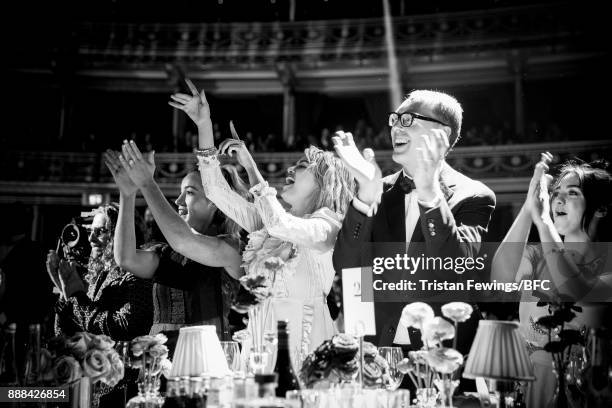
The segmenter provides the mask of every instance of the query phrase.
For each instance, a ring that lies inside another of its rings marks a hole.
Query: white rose
[[[443,305],[441,309],[443,316],[453,321],[458,323],[467,321],[471,316],[473,310],[472,306],[466,303],[462,302],[451,302]]]
[[[412,327],[416,328],[420,330],[424,322],[428,320],[433,319],[434,315],[434,311],[428,304],[421,302],[414,302],[405,306],[402,312],[401,318],[400,320],[403,325],[407,327]]]

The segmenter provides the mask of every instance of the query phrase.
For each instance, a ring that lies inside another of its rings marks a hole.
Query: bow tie
[[[402,174],[398,179],[397,183],[396,184],[405,194],[409,194],[410,193],[415,189],[415,185],[413,181],[413,180],[406,176],[402,173]]]

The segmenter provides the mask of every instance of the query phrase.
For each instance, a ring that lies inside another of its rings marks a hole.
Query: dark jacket
[[[148,334],[151,326],[153,314],[152,299],[152,286],[151,282],[136,277],[116,267],[112,269],[100,272],[95,281],[90,284],[88,293],[80,292],[66,301],[59,300],[56,307],[56,334],[72,335],[76,332],[85,331],[95,334],[105,334],[117,341],[127,341],[141,335]]]
[[[495,203],[494,193],[482,183],[471,179],[453,169],[444,162],[440,178],[445,198],[435,207],[430,209],[419,205],[420,216],[412,236],[412,243],[424,242],[425,256],[454,257],[452,256],[476,257],[483,236],[486,232]],[[351,205],[346,215],[334,249],[333,260],[336,271],[346,268],[362,266],[361,261],[365,243],[406,242],[404,192],[396,182],[402,171],[383,178],[384,190],[377,213],[372,217],[368,217],[358,211]],[[409,301],[405,303],[399,302],[375,302],[375,312],[377,335],[375,341],[377,345],[391,345],[395,336],[395,331],[403,308]],[[467,339],[458,338],[458,350],[466,354],[476,329],[477,313],[473,313],[472,322],[463,323],[460,334]],[[412,329],[409,332],[412,344],[416,347],[420,344],[418,332]],[[440,304],[431,304],[436,314],[441,315]],[[419,256],[412,249],[409,244],[407,250],[408,256]],[[366,246],[376,252],[376,247]]]

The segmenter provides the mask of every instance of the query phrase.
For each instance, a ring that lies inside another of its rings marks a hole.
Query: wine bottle
[[[274,370],[278,377],[278,384],[276,390],[276,395],[279,397],[284,398],[287,391],[295,390],[299,390],[300,386],[292,364],[290,354],[289,335],[288,322],[285,320],[281,320],[277,322],[277,328],[278,332],[277,336],[278,340],[278,349],[276,363]]]
[[[0,363],[0,386],[20,386],[19,382],[16,357],[15,346],[16,324],[11,322],[5,330],[4,337],[4,343]]]

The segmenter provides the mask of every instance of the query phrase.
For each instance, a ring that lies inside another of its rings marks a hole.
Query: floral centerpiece
[[[344,334],[339,334],[324,342],[307,356],[300,371],[300,379],[306,387],[313,388],[329,387],[330,385],[351,382],[356,378],[359,370],[359,344],[354,337]],[[386,360],[379,355],[376,347],[370,343],[364,341],[363,350],[364,357],[363,384],[367,387],[381,387],[390,382],[389,366]]]
[[[97,406],[101,395],[109,391],[123,379],[125,372],[124,362],[115,349],[115,342],[109,337],[105,335],[95,335],[85,332],[79,332],[71,337],[59,336],[50,339],[46,348],[41,348],[40,359],[40,379],[43,384],[56,386],[69,385],[70,400],[73,407],[84,406]]]
[[[428,390],[429,394],[435,385],[442,395],[442,401],[452,407],[451,399],[454,390],[458,384],[458,380],[453,380],[453,374],[464,363],[464,358],[456,349],[456,335],[459,323],[467,321],[474,310],[469,304],[461,302],[452,302],[442,306],[442,313],[444,317],[435,317],[432,307],[422,302],[414,302],[406,306],[402,311],[401,322],[405,327],[412,327],[420,330],[423,346],[421,350],[410,352],[407,358],[402,361],[398,367],[402,373],[407,374],[417,389]],[[443,342],[447,340],[453,340],[453,348],[444,347]]]
[[[157,406],[163,404],[163,398],[159,395],[160,381],[160,376],[163,375],[168,379],[172,366],[168,356],[168,349],[166,345],[167,337],[161,333],[156,335],[145,335],[134,338],[130,343],[130,367],[139,370],[138,381],[138,395],[132,398],[127,404],[127,408],[150,404]]]
[[[264,351],[267,331],[274,331],[276,327],[270,304],[271,297],[287,297],[286,279],[295,271],[295,265],[297,257],[297,249],[294,244],[271,236],[266,230],[262,229],[249,234],[249,241],[243,252],[243,262],[241,266],[245,269],[246,273],[240,280],[242,287],[247,290],[240,291],[232,307],[237,311],[243,313],[248,313],[249,327],[244,331],[237,332],[234,339],[243,343],[251,339],[254,350]]]
[[[41,350],[41,369],[43,380],[60,385],[74,382],[84,377],[90,378],[92,385],[101,382],[113,388],[124,377],[124,363],[114,348],[115,342],[109,337],[105,335],[95,335],[85,332],[80,332],[71,337],[55,337],[50,340],[46,349]]]

